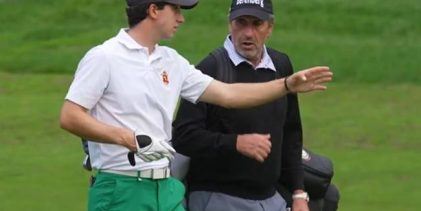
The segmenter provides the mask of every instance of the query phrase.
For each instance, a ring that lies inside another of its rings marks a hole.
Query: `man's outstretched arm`
[[[262,83],[237,83],[229,84],[214,80],[210,84],[199,99],[199,101],[215,104],[228,108],[245,108],[265,104],[285,95],[289,92],[302,93],[314,91],[321,91],[327,88],[324,84],[331,81],[333,74],[328,67],[324,66],[314,67],[297,72],[286,78],[283,78]]]

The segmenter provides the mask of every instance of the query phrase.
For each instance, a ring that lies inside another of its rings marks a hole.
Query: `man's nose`
[[[183,15],[184,14],[179,13],[176,20],[177,20],[178,23],[184,23],[185,19]]]
[[[254,27],[252,25],[248,25],[244,27],[244,34],[247,36],[252,36],[254,32]]]

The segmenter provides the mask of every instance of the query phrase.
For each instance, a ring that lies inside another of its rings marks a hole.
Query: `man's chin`
[[[239,51],[239,54],[243,57],[249,60],[251,59],[249,58],[253,58],[255,54],[255,52],[256,51],[252,50],[241,49],[241,51]]]
[[[161,38],[163,40],[167,40],[172,39],[175,35],[175,33],[171,33],[171,34],[166,35]]]

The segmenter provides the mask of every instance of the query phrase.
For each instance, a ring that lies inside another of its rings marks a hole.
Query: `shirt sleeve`
[[[182,69],[185,70],[185,78],[184,78],[180,94],[182,98],[187,100],[193,103],[197,103],[198,100],[200,96],[201,96],[213,79],[213,78],[209,76],[204,74],[200,71],[198,70],[185,59],[184,58],[180,56]]]
[[[84,107],[87,109],[90,109],[96,104],[103,94],[109,82],[110,75],[109,71],[109,67],[107,63],[107,59],[105,54],[100,47],[95,47],[88,52],[80,62],[77,69],[72,83],[65,98],[67,100],[71,101]]]

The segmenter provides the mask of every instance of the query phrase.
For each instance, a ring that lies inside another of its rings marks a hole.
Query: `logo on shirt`
[[[169,83],[169,77],[167,71],[164,70],[162,74],[161,73],[162,79],[162,83],[163,81],[164,85],[168,85]]]

